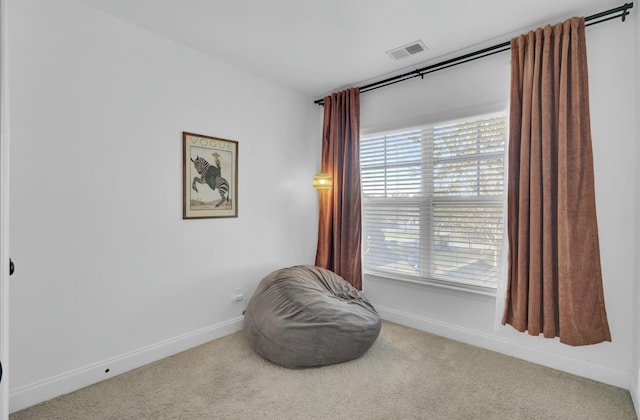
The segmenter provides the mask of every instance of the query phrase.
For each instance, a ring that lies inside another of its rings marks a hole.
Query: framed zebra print
[[[238,145],[237,141],[186,132],[183,132],[183,219],[221,218],[238,217]]]

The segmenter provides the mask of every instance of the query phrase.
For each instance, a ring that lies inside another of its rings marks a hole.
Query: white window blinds
[[[372,274],[387,275],[421,281],[452,282],[471,286],[496,288],[503,233],[503,219],[505,116],[501,114],[477,117],[427,126],[421,128],[365,137],[361,139],[361,179],[362,185],[364,272]]]

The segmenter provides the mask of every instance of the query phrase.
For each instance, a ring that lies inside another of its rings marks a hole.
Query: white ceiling
[[[419,67],[447,56],[508,40],[511,36],[548,23],[555,23],[571,16],[585,16],[623,5],[623,0],[312,0],[76,0],[217,58],[275,80],[311,96],[315,99],[337,90],[377,79],[385,75]],[[420,39],[430,48],[427,52],[395,61],[384,52]]]

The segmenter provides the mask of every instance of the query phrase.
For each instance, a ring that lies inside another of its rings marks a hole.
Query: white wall
[[[636,19],[629,19],[624,25],[618,21],[601,24],[587,29],[590,83],[592,128],[597,202],[605,299],[613,342],[577,348],[561,344],[556,340],[550,340],[519,333],[510,326],[496,326],[504,299],[469,294],[433,287],[366,277],[363,287],[384,318],[466,342],[629,389],[632,379],[632,351],[634,344],[634,330],[638,325],[633,316],[637,293],[634,283],[638,273],[634,263],[634,252],[637,248],[634,230],[630,226],[636,226],[635,208],[638,194],[637,161],[635,130],[635,103],[633,87],[636,79],[635,56]],[[437,73],[365,94],[361,98],[362,108],[361,125],[364,133],[390,128],[506,109],[509,80],[509,52]]]
[[[7,267],[10,256],[8,231],[9,223],[9,204],[8,195],[9,179],[8,137],[6,135],[8,119],[8,102],[6,54],[7,37],[6,24],[6,0],[0,0],[0,230],[2,234],[0,240],[0,362],[2,362],[3,374],[0,383],[0,420],[8,419],[9,388],[8,381],[9,374],[8,367],[9,347],[8,343],[9,329],[9,273]]]
[[[317,223],[316,194],[310,183],[319,166],[320,142],[316,107],[311,99],[250,73],[211,58],[69,0],[25,0],[8,2],[11,103],[11,255],[17,266],[11,289],[11,412],[241,328],[244,304],[233,301],[236,288],[242,288],[247,299],[265,274],[283,266],[314,262]],[[227,219],[182,220],[182,130],[239,141],[239,217]]]

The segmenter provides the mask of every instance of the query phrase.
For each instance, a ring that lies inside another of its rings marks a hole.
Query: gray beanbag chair
[[[262,280],[248,304],[244,320],[244,332],[249,342],[258,354],[274,363],[290,368],[301,368],[321,366],[344,362],[360,357],[369,349],[378,337],[381,326],[380,317],[366,298],[356,289],[339,276],[331,271],[310,265],[302,265],[274,271]]]

